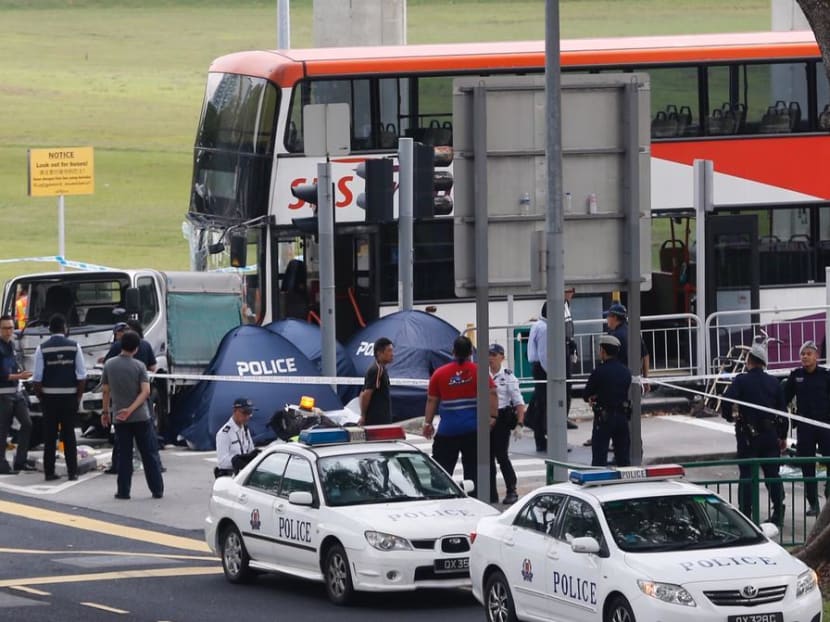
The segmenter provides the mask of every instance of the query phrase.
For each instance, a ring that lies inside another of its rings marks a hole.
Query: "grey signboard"
[[[544,279],[532,279],[532,267],[545,268],[543,234],[547,214],[545,77],[540,75],[455,78],[453,95],[455,274],[457,296],[473,296],[476,288],[474,225],[477,218],[488,219],[489,275],[490,295],[527,294],[540,290]],[[579,287],[579,291],[601,293],[625,288],[628,282],[625,258],[632,249],[639,252],[643,290],[650,287],[651,260],[650,185],[650,105],[648,77],[644,74],[616,74],[562,75],[562,162],[564,185],[565,280]],[[486,131],[487,204],[485,213],[475,205],[473,139],[475,131]],[[480,86],[486,89],[486,122],[477,122],[473,110],[473,88]],[[627,114],[626,95],[634,84],[636,92],[637,141],[630,139],[631,122]],[[632,244],[626,223],[632,218],[639,219],[640,244]],[[636,157],[638,174],[630,174],[629,157]],[[632,193],[630,184],[638,185],[638,191]],[[631,197],[640,197],[636,205],[632,204]]]

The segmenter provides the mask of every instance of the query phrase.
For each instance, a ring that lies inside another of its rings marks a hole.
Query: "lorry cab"
[[[70,337],[81,345],[87,369],[90,375],[80,410],[81,416],[92,417],[101,412],[101,394],[95,390],[99,383],[99,373],[91,373],[101,365],[112,343],[114,323],[131,319],[138,319],[157,359],[157,373],[201,374],[208,364],[225,333],[240,324],[243,299],[242,278],[236,273],[163,272],[149,269],[76,272],[53,272],[22,275],[7,281],[3,290],[2,313],[14,316],[16,325],[15,340],[23,368],[33,370],[36,347],[49,337],[48,324],[50,316],[59,313],[66,316]],[[154,402],[161,426],[176,396],[187,383],[174,380],[154,379]],[[39,414],[40,409],[35,396],[30,392],[32,414]],[[23,305],[17,303],[22,298],[27,302]]]

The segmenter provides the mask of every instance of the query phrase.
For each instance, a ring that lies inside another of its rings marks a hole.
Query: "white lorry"
[[[27,296],[25,326],[15,332],[16,346],[25,369],[33,370],[36,346],[49,337],[48,319],[57,312],[67,317],[70,337],[81,345],[88,371],[97,368],[111,346],[114,323],[136,318],[144,328],[144,337],[152,346],[157,359],[157,373],[199,374],[204,371],[225,333],[241,323],[243,303],[243,281],[236,273],[174,272],[141,269],[76,272],[35,273],[16,277],[6,282],[3,293],[2,312],[14,316],[17,326],[19,321],[17,300],[23,295]],[[153,382],[153,402],[158,416],[159,428],[163,432],[176,399],[184,387],[194,382],[155,378]],[[101,394],[97,389],[100,374],[90,375],[80,410],[82,426],[95,420],[102,408]],[[26,383],[30,395],[32,415],[40,414],[39,404]]]

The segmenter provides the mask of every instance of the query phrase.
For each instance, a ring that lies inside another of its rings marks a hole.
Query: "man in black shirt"
[[[394,354],[394,346],[390,339],[382,337],[375,341],[373,349],[375,360],[365,374],[363,389],[360,395],[360,404],[361,414],[358,425],[374,425],[391,423],[391,406],[390,383],[386,367],[393,362]]]

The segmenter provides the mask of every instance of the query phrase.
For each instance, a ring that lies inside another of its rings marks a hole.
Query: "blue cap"
[[[248,413],[252,412],[257,410],[250,399],[244,397],[240,397],[235,400],[233,404],[233,408],[238,408]]]
[[[603,313],[603,316],[606,317],[609,315],[614,315],[623,319],[627,319],[627,310],[625,306],[620,303],[613,303],[608,310]]]
[[[113,329],[113,333],[117,333],[121,331],[124,331],[128,329],[128,326],[126,322],[119,322],[114,325]]]
[[[497,354],[504,355],[505,351],[503,347],[499,344],[495,343],[489,345],[489,350],[488,350],[490,354]]]

